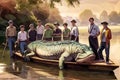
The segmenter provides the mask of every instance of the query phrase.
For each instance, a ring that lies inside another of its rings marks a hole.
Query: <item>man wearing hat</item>
[[[8,21],[9,26],[6,28],[6,33],[5,34],[7,43],[8,41],[8,45],[10,52],[10,56],[12,59],[14,55],[13,52],[14,54],[13,48],[14,50],[14,46],[16,39],[15,40],[16,36],[16,28],[13,24],[13,21],[11,20]]]
[[[53,34],[53,30],[51,29],[49,24],[45,24],[45,31],[44,29],[43,39],[41,40],[52,41]]]
[[[28,31],[29,42],[32,42],[36,40],[37,32],[35,29],[34,24],[30,24],[29,27],[30,29]]]
[[[56,22],[54,24],[56,28],[53,33],[53,40],[56,41],[61,41],[61,36],[62,32],[60,28],[59,29],[59,24],[60,23]]]
[[[94,53],[96,57],[95,56],[95,60],[98,60],[98,55],[97,51],[99,46],[98,45],[98,37],[100,33],[99,27],[94,23],[94,18],[90,17],[92,18],[89,18],[90,26],[88,27],[89,39],[89,44],[92,49],[92,50]]]
[[[101,43],[100,47],[98,51],[99,59],[100,61],[104,61],[103,54],[102,56],[102,52],[105,48],[106,58],[106,62],[108,65],[109,61],[109,56],[110,42],[111,38],[112,40],[112,35],[111,31],[108,27],[108,23],[107,22],[103,22],[101,23],[103,26],[103,28],[101,32]]]
[[[76,20],[72,20],[71,22],[72,24],[72,28],[70,34],[71,40],[76,40],[74,41],[79,42],[79,31],[77,26],[76,25]]]
[[[37,40],[41,40],[42,39],[44,30],[44,26],[42,24],[41,20],[38,20],[38,25],[36,30],[37,32]]]

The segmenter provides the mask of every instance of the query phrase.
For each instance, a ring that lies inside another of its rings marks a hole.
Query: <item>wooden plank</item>
[[[98,62],[88,63],[90,64],[86,63],[81,63],[79,64],[75,62],[65,62],[64,64],[66,68],[75,69],[81,70],[82,69],[94,70],[107,71],[112,71],[117,68],[119,67],[119,66],[112,62],[109,62],[112,64],[107,64],[104,62],[102,63]],[[44,59],[37,57],[33,56],[35,57],[31,57],[32,61],[40,64],[44,64],[58,66],[58,60],[52,60]],[[15,53],[18,57],[22,58],[22,55],[19,53]]]

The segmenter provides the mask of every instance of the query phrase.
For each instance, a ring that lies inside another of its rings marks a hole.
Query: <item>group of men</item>
[[[7,40],[10,52],[10,57],[12,58],[14,55],[14,44],[17,43],[19,44],[21,53],[22,53],[23,56],[24,54],[25,48],[28,42],[29,42],[29,43],[34,41],[37,40],[55,41],[61,41],[62,37],[62,33],[63,35],[63,39],[66,40],[74,40],[78,42],[79,40],[79,34],[78,27],[76,25],[76,21],[74,20],[71,21],[72,27],[71,31],[68,27],[68,24],[66,23],[63,24],[64,28],[63,32],[59,27],[60,26],[58,22],[56,22],[54,23],[55,29],[51,28],[49,24],[45,24],[45,26],[43,26],[41,20],[38,20],[37,23],[37,27],[35,28],[34,24],[30,24],[29,26],[29,30],[27,31],[25,31],[25,25],[20,25],[20,31],[17,33],[19,34],[17,34],[16,27],[14,25],[12,20],[10,20],[8,21],[9,25],[6,29],[6,40]],[[17,35],[17,40],[16,41],[16,37]]]
[[[88,31],[89,35],[89,44],[93,51],[96,57],[95,56],[95,60],[98,60],[104,62],[104,58],[102,52],[105,48],[106,58],[106,60],[105,60],[108,65],[109,62],[109,53],[110,45],[110,41],[112,37],[112,35],[111,31],[108,27],[108,22],[106,22],[106,21],[101,23],[103,26],[103,30],[102,28],[101,34],[99,28],[94,22],[94,18],[90,18],[89,20],[90,24]],[[100,34],[100,38],[101,42],[100,40],[101,44],[100,42],[100,48],[98,44],[99,44],[98,41],[98,37]]]
[[[28,32],[25,31],[25,27],[24,25],[20,25],[20,30],[17,35],[16,27],[13,25],[13,21],[11,20],[8,21],[9,25],[6,29],[6,40],[7,40],[10,52],[10,57],[14,57],[14,51],[13,53],[14,44],[15,42],[19,44],[20,46],[20,50],[22,54],[23,55],[24,55],[25,47],[27,44],[27,42],[32,42],[36,40],[40,40],[53,41],[61,41],[62,37],[62,33],[63,35],[63,40],[73,40],[77,42],[79,42],[79,32],[78,28],[76,24],[76,20],[72,20],[71,22],[72,26],[71,29],[67,28],[68,24],[66,23],[63,24],[64,28],[63,32],[59,27],[60,26],[58,22],[56,22],[54,23],[55,29],[53,29],[49,26],[51,25],[45,24],[47,25],[43,26],[41,20],[38,20],[37,23],[38,24],[36,28],[35,29],[34,24],[30,24],[29,27],[29,28]],[[98,38],[96,38],[100,35],[100,31],[99,28],[94,22],[94,18],[91,18],[89,19],[90,25],[88,29],[89,37],[89,42],[90,46],[92,49],[96,57],[95,59],[97,60],[104,61],[104,59],[102,53],[103,49],[105,49],[106,53],[106,63],[109,63],[109,52],[110,44],[110,40],[112,36],[111,35],[111,30],[107,27],[108,23],[106,22],[102,22],[103,28],[101,34],[101,44],[99,48],[98,43]],[[17,42],[16,39],[16,34],[17,36]]]

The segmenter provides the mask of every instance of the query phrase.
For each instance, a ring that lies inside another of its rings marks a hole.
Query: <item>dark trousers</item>
[[[104,60],[102,52],[105,48],[106,58],[106,62],[109,62],[109,54],[110,44],[109,42],[108,46],[106,46],[106,42],[101,42],[100,48],[99,48],[98,52],[99,58],[100,60]]]
[[[61,37],[53,37],[53,41],[61,41]]]
[[[79,38],[78,35],[76,41],[75,39],[76,37],[77,36],[71,35],[71,39],[69,40],[74,40],[77,42],[79,42]]]
[[[8,45],[10,52],[10,56],[11,58],[14,54],[13,53],[15,41],[15,38],[13,37],[8,37]]]
[[[95,59],[99,59],[97,51],[98,49],[98,41],[97,37],[89,36],[89,44],[92,49],[92,50],[94,53],[96,57]]]
[[[44,38],[44,40],[48,41],[52,41],[52,38]]]
[[[37,40],[41,40],[43,36],[43,34],[37,34]]]
[[[20,50],[22,54],[23,55],[24,55],[24,51],[25,51],[27,45],[26,41],[20,41]]]

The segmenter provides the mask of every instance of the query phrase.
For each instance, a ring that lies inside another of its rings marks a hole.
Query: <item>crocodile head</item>
[[[78,53],[75,60],[76,60],[77,63],[91,63],[95,58],[95,56],[91,48],[84,44],[81,44],[79,48],[80,51],[82,48],[82,52]]]

